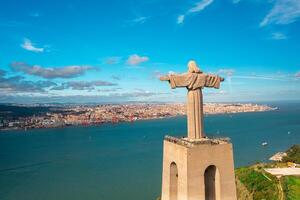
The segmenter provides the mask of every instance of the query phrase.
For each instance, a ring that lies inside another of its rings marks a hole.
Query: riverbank
[[[186,108],[185,104],[128,104],[124,105],[110,105],[82,106],[50,107],[47,104],[47,112],[37,113],[33,112],[31,115],[24,117],[25,116],[20,117],[13,115],[15,117],[11,117],[6,114],[12,111],[1,109],[2,113],[7,113],[4,115],[0,116],[0,130],[23,130],[43,128],[53,128],[69,126],[75,126],[82,125],[86,126],[93,125],[100,125],[106,123],[133,122],[140,120],[148,120],[182,116],[186,114]],[[204,115],[227,114],[255,112],[262,112],[275,110],[278,108],[265,105],[251,104],[241,104],[237,103],[233,104],[215,103],[208,103],[204,105]],[[22,105],[22,110],[25,108]]]

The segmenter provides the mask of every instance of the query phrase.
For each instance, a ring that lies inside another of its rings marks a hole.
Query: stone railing
[[[183,137],[178,137],[170,136],[166,135],[164,139],[169,142],[170,142],[181,145],[189,147],[196,146],[194,145],[207,144],[214,145],[221,144],[225,144],[230,143],[230,138],[226,137],[227,138],[207,138],[195,139],[191,139]]]

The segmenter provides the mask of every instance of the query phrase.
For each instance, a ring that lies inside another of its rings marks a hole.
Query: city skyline
[[[171,73],[182,73],[187,71],[187,62],[191,59],[196,60],[204,72],[218,74],[226,78],[220,90],[205,91],[205,101],[218,102],[249,101],[299,100],[300,94],[300,45],[300,0],[277,0],[271,1],[249,0],[200,0],[178,1],[172,4],[167,0],[127,1],[68,1],[10,1],[0,1],[0,103],[45,103],[49,102],[68,103],[88,103],[141,101],[184,102],[186,97],[186,90],[170,90],[168,85],[157,80],[160,75]]]

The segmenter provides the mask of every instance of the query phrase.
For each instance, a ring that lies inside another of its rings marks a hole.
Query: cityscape
[[[155,119],[179,116],[186,114],[186,105],[182,103],[152,104],[146,103],[139,103],[135,104],[130,104],[86,105],[70,105],[60,106],[47,104],[43,106],[45,108],[45,112],[35,113],[30,114],[27,116],[9,116],[9,111],[0,111],[0,130],[19,129],[48,128],[81,125],[93,125],[107,123],[132,122],[139,120]],[[274,110],[278,109],[266,105],[252,104],[236,104],[214,103],[206,103],[204,106],[204,114],[219,114],[230,113],[253,112],[260,112]],[[26,106],[22,105],[21,107],[29,108],[34,108],[38,105]]]

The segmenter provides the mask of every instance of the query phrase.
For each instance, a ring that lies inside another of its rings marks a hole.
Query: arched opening
[[[217,166],[211,165],[206,168],[204,176],[205,178],[205,200],[220,200],[220,178],[219,173],[216,167]]]
[[[178,200],[178,170],[177,166],[175,162],[172,162],[170,166],[170,200]]]

